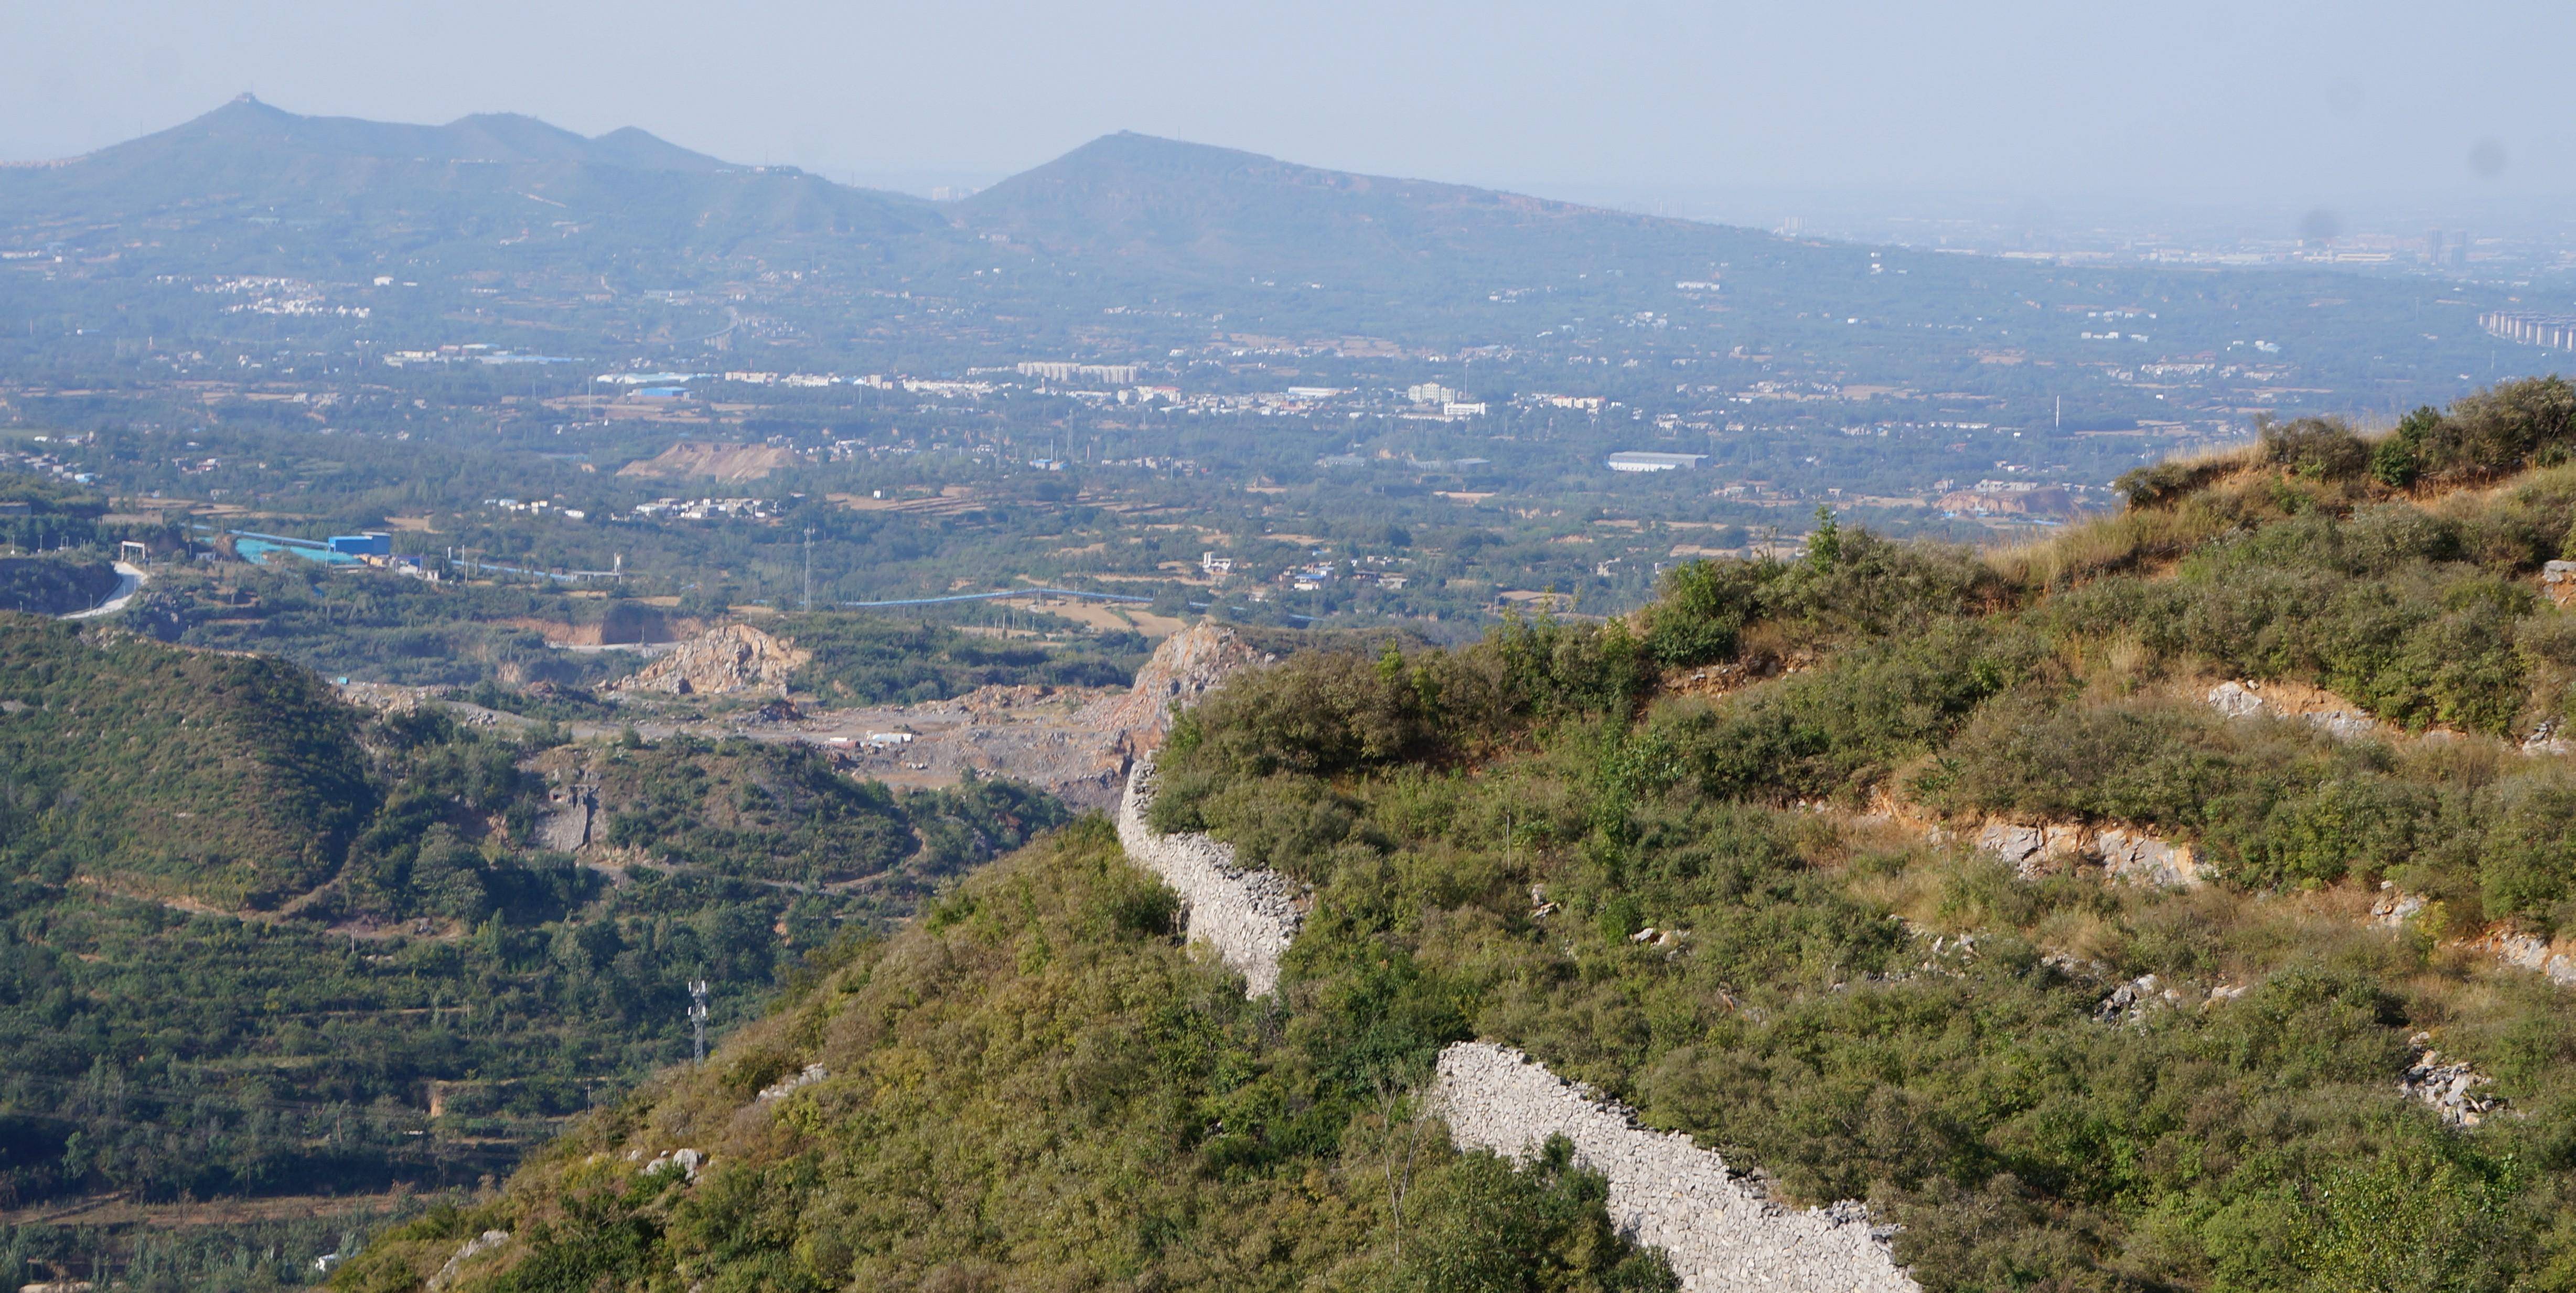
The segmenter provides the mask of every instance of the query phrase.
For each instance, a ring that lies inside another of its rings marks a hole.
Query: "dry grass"
[[[1994,551],[1987,556],[1988,564],[2010,584],[2033,590],[2062,587],[2090,576],[2132,568],[2144,557],[2178,554],[2224,528],[2226,519],[2209,509],[2188,506],[2210,493],[2261,473],[2255,447],[2247,446],[2171,461],[2182,469],[2218,473],[2208,484],[2174,505],[2137,507],[2093,519],[2043,539]]]

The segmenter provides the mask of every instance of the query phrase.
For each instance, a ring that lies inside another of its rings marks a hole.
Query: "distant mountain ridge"
[[[2048,363],[2095,363],[2077,329],[2028,325],[2115,302],[2158,318],[2157,353],[2205,355],[2264,332],[2318,343],[2314,356],[2419,354],[2406,379],[2444,389],[2471,355],[2409,349],[2427,333],[2456,334],[2435,283],[2351,274],[2078,267],[1781,238],[1762,231],[1620,212],[1462,185],[1332,171],[1247,152],[1126,132],[1105,136],[955,203],[845,186],[790,166],[737,166],[627,127],[590,138],[523,115],[481,114],[434,126],[295,115],[244,96],[192,121],[61,164],[0,168],[0,245],[75,253],[70,266],[9,276],[26,314],[71,316],[115,282],[171,319],[159,333],[236,331],[217,315],[245,302],[172,304],[168,286],[272,276],[345,286],[385,277],[423,290],[332,302],[333,311],[368,310],[374,328],[428,337],[469,318],[494,340],[602,355],[748,334],[821,366],[920,362],[917,340],[935,333],[999,352],[1062,350],[1068,343],[1151,354],[1207,337],[1371,338],[1370,347],[1569,346],[1610,334],[1673,352],[1636,362],[1688,362],[1788,348],[1819,355],[1873,355],[1865,385],[2027,396],[2032,380],[1972,355],[1971,334]],[[2360,360],[2311,373],[2303,388],[2384,391],[2389,374]],[[917,293],[965,310],[923,333]],[[736,309],[698,288],[761,282]],[[519,293],[507,314],[487,299],[505,277]],[[985,312],[1002,327],[957,322]]]
[[[1049,163],[1011,177],[959,203],[958,212],[969,225],[1060,254],[1086,252],[1132,266],[1149,265],[1193,275],[1276,274],[1319,276],[1347,287],[1353,275],[1407,272],[1411,265],[1437,260],[1445,268],[1502,269],[1573,242],[1615,256],[1729,248],[1769,237],[1749,231],[1620,213],[1476,187],[1327,170],[1231,149],[1123,132],[1092,141]]]
[[[244,95],[188,122],[57,164],[0,170],[0,226],[50,237],[104,228],[216,232],[229,221],[308,222],[336,238],[279,250],[328,262],[347,260],[354,241],[425,243],[515,236],[520,225],[596,221],[626,250],[684,249],[726,255],[750,239],[820,235],[861,241],[945,228],[926,200],[836,185],[791,167],[739,166],[683,148],[631,126],[590,138],[518,113],[475,114],[439,126],[293,114]]]
[[[275,107],[245,93],[210,112],[174,127],[90,153],[74,162],[122,162],[135,157],[165,158],[172,149],[224,144],[268,145],[320,153],[427,161],[504,163],[569,162],[703,173],[730,168],[724,161],[674,145],[636,127],[626,127],[591,138],[520,113],[480,113],[440,125],[377,122],[358,118],[299,115]]]
[[[727,254],[765,237],[896,239],[904,250],[866,259],[901,274],[948,262],[974,243],[997,242],[1065,261],[1095,261],[1112,274],[1199,281],[1257,277],[1400,282],[1421,267],[1484,272],[1579,247],[1612,255],[1668,252],[1763,235],[1618,213],[1473,187],[1325,170],[1243,151],[1125,132],[1102,137],[953,205],[836,184],[792,167],[739,165],[681,147],[631,126],[590,138],[526,115],[488,112],[430,126],[291,113],[245,94],[186,123],[57,163],[0,169],[0,225],[33,231],[201,222],[222,217],[377,223],[400,235],[482,234],[545,214],[529,203],[552,204],[563,221],[600,220],[633,240]]]

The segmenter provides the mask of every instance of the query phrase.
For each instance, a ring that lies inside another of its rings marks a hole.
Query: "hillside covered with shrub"
[[[2550,1289],[2576,1286],[2576,992],[2497,953],[2576,934],[2576,766],[2556,738],[2576,701],[2576,620],[2542,593],[2576,526],[2576,393],[2555,379],[2504,386],[2371,439],[2322,421],[2272,427],[2247,451],[2134,473],[2127,510],[2024,550],[1979,555],[1823,525],[1796,561],[1692,564],[1632,619],[1512,624],[1456,651],[1312,652],[1237,678],[1180,721],[1161,757],[1157,826],[1211,832],[1312,892],[1276,996],[1244,1002],[1206,955],[1177,948],[1171,901],[1089,823],[991,868],[924,922],[837,952],[837,965],[698,1071],[679,1071],[581,1126],[497,1195],[383,1241],[342,1276],[342,1288],[411,1289],[485,1229],[513,1235],[461,1269],[468,1287],[509,1290],[1207,1287],[1493,1289],[1670,1287],[1670,1275],[1602,1230],[1597,1177],[1453,1152],[1416,1097],[1442,1045],[1503,1041],[1766,1174],[1796,1204],[1863,1200],[1925,1289]],[[2114,829],[2179,847],[2189,884],[2127,882],[2092,857],[2006,859],[1973,844],[1994,826]],[[2359,716],[2343,727],[2212,707],[2214,686],[2330,691]]]
[[[435,706],[393,714],[353,709],[307,671],[270,659],[185,650],[116,630],[0,615],[0,1212],[24,1221],[88,1196],[115,1195],[136,1203],[472,1186],[579,1113],[690,1051],[687,983],[707,979],[717,1036],[746,1019],[839,931],[900,920],[949,877],[1067,819],[1053,799],[1004,782],[901,794],[833,772],[814,751],[740,741],[570,742],[551,727],[512,737],[461,725]],[[31,1223],[0,1230],[0,1275],[36,1280],[46,1254],[87,1261],[126,1240]],[[596,844],[577,856],[547,848],[542,827],[571,774],[592,787]]]

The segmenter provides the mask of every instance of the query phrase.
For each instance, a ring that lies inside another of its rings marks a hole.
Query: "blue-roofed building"
[[[334,550],[326,546],[282,543],[249,538],[237,538],[234,547],[242,560],[261,565],[273,565],[272,559],[280,554],[324,565],[363,565],[359,557]]]
[[[331,536],[326,542],[331,551],[358,556],[390,556],[390,534],[378,532],[369,532],[357,535]]]

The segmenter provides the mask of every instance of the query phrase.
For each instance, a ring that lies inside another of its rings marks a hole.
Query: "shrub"
[[[2544,456],[2562,458],[2576,437],[2576,389],[2563,378],[2553,376],[2508,382],[2455,401],[2441,420],[2419,434],[2426,475],[2435,479],[2464,482],[2494,477],[2529,466]]]
[[[1692,561],[1665,573],[1659,599],[1646,613],[1646,648],[1657,663],[1666,667],[1685,667],[1729,660],[1735,655],[1742,630],[1759,611],[1759,595],[1765,585],[1775,579],[1781,567],[1773,562]]]
[[[2370,464],[2370,451],[2343,423],[2332,419],[2303,418],[2284,425],[2266,425],[2261,432],[2260,449],[2265,460],[2301,476],[2319,480],[2338,481],[2358,476]]]
[[[2423,444],[2427,436],[2439,426],[2441,417],[2438,411],[2428,406],[2422,406],[2405,416],[2390,435],[2384,438],[2373,448],[2371,456],[2371,476],[2381,484],[2394,489],[2403,489],[2413,486],[2422,471]]]
[[[2205,488],[2242,464],[2232,456],[2214,456],[2202,458],[2169,460],[2129,471],[2115,480],[2114,488],[2132,508],[2167,507]]]

